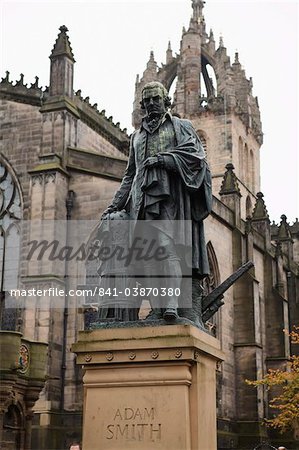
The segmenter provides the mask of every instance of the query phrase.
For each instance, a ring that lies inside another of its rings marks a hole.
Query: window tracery
[[[0,302],[0,325],[2,329],[11,330],[15,330],[17,326],[18,311],[14,308],[5,308],[5,293],[17,287],[19,267],[20,231],[19,224],[21,217],[21,195],[13,174],[4,161],[0,161]]]

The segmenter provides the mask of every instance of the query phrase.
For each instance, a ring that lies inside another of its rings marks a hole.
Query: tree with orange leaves
[[[266,386],[270,390],[275,386],[281,386],[281,390],[279,395],[273,398],[270,402],[270,407],[279,412],[271,419],[266,419],[266,424],[277,429],[282,433],[289,430],[293,430],[299,426],[299,356],[292,356],[285,370],[277,369],[276,370],[270,369],[263,379],[255,381],[250,381],[246,380],[247,383],[256,387],[262,385]],[[299,327],[295,326],[293,331],[290,334],[292,344],[299,344]]]

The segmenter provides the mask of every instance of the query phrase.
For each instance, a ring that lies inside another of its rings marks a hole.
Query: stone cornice
[[[78,148],[68,147],[67,166],[68,169],[86,173],[97,176],[112,179],[116,181],[121,181],[127,163],[126,159],[122,159],[109,156],[97,153],[93,151]]]

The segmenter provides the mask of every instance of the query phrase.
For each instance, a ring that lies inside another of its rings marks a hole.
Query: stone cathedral
[[[86,323],[86,311],[76,296],[61,300],[64,306],[51,304],[52,299],[34,297],[22,307],[5,308],[5,301],[15,279],[26,289],[77,289],[77,279],[67,277],[68,266],[55,261],[37,265],[19,257],[32,235],[31,224],[37,221],[97,220],[110,202],[125,170],[129,146],[127,130],[123,129],[79,91],[74,92],[73,85],[75,59],[66,27],[62,25],[50,56],[50,84],[46,89],[40,88],[38,77],[29,85],[25,83],[23,73],[18,81],[12,82],[7,71],[0,84],[0,218],[1,342],[0,427],[2,448],[20,450],[68,449],[73,442],[80,442],[82,417],[82,372],[75,364],[75,356],[69,349]],[[202,0],[192,0],[192,12],[189,28],[183,29],[179,53],[174,55],[169,42],[164,65],[158,67],[152,51],[142,77],[137,76],[133,112],[133,125],[138,127],[141,116],[139,105],[142,87],[149,81],[160,80],[172,93],[172,113],[191,120],[205,148],[213,179],[213,211],[205,223],[207,247],[211,271],[206,288],[216,287],[244,262],[252,260],[255,266],[225,293],[225,304],[205,327],[220,340],[226,358],[217,371],[218,449],[251,449],[263,441],[295,448],[292,434],[282,438],[263,426],[263,418],[270,416],[268,393],[261,387],[256,389],[245,384],[245,379],[259,379],[271,368],[282,368],[295,351],[284,331],[299,323],[299,224],[297,220],[291,225],[283,214],[280,223],[271,223],[260,187],[260,154],[262,150],[263,136],[258,100],[252,93],[252,80],[247,78],[236,53],[232,63],[222,40],[216,45],[212,30],[207,34]],[[22,220],[29,224],[29,230],[21,237],[19,224]]]

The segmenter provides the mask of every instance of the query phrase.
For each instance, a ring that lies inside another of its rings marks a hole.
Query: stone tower
[[[258,100],[252,93],[252,78],[248,80],[240,63],[238,53],[235,54],[234,63],[231,62],[221,36],[218,48],[216,48],[212,30],[207,34],[203,10],[204,2],[200,0],[192,0],[193,13],[191,17],[188,30],[183,28],[179,54],[173,56],[170,43],[166,52],[166,63],[158,67],[152,51],[149,61],[141,79],[137,76],[135,91],[133,118],[133,124],[136,128],[140,124],[141,113],[139,106],[142,88],[149,81],[157,80],[161,82],[169,89],[175,82],[175,91],[173,100],[172,111],[181,117],[190,119],[198,133],[207,152],[207,157],[213,176],[213,192],[218,198],[226,164],[232,163],[240,186],[241,200],[241,215],[243,219],[252,214],[252,208],[256,200],[255,194],[260,191],[260,173],[259,150],[263,141],[263,137]]]

